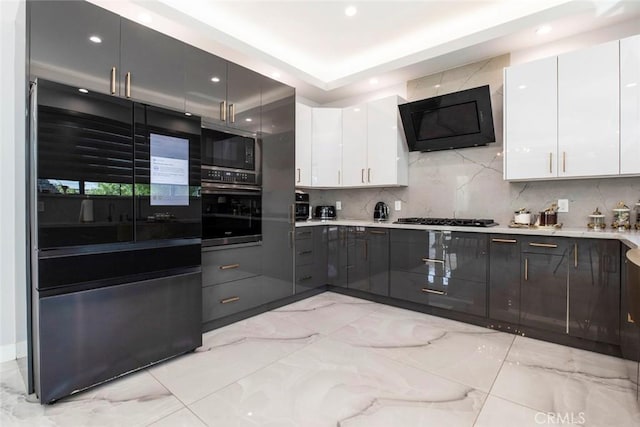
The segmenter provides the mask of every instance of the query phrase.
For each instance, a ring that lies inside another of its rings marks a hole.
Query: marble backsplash
[[[587,226],[589,214],[597,207],[604,213],[608,224],[612,221],[612,210],[620,200],[632,208],[640,200],[640,178],[613,178],[539,181],[512,183],[503,180],[503,137],[502,133],[503,101],[503,68],[509,66],[509,54],[435,74],[407,82],[407,99],[412,101],[484,85],[490,85],[496,142],[487,146],[426,153],[411,152],[409,156],[409,187],[357,189],[309,190],[311,205],[334,204],[340,200],[343,209],[338,212],[338,218],[367,220],[372,218],[374,206],[379,201],[386,202],[390,209],[391,219],[416,216],[474,218],[492,218],[502,225],[506,225],[511,221],[514,211],[525,207],[536,213],[560,199],[569,199],[569,213],[559,213],[559,221],[569,227]],[[401,211],[394,211],[394,201],[402,201]]]

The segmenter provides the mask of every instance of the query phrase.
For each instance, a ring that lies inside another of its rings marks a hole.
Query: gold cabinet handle
[[[515,239],[506,239],[496,238],[492,238],[492,242],[501,243],[517,243],[517,240]]]
[[[367,182],[370,183],[371,183],[371,168],[368,168],[367,175]]]
[[[557,244],[553,244],[537,243],[529,243],[529,246],[535,247],[552,248],[557,248],[558,246]]]
[[[300,231],[296,233],[298,237],[303,236],[311,236],[312,234],[312,232],[310,231]]]
[[[127,98],[131,98],[131,72],[127,72],[126,74],[125,85],[125,95]]]
[[[420,292],[429,293],[440,295],[446,295],[446,292],[444,291],[432,289],[426,288],[422,288]]]
[[[627,313],[627,322],[630,323],[635,323],[635,322],[630,313]]]
[[[117,71],[116,67],[112,67],[111,71],[110,88],[110,92],[113,96],[116,92],[116,71]]]
[[[386,231],[372,230],[370,230],[369,233],[371,234],[386,235],[387,233]]]
[[[549,173],[553,173],[553,153],[549,153]]]
[[[563,157],[562,162],[563,168],[563,172],[566,172],[566,152],[563,152]]]
[[[301,169],[299,168],[297,168],[297,182],[300,183],[301,181]]]
[[[311,254],[314,252],[311,250],[308,250],[304,251],[298,252],[298,255],[306,255]]]
[[[224,270],[235,269],[240,267],[240,264],[239,264],[235,263],[237,264],[232,264],[219,266],[220,271],[221,270]]]
[[[574,243],[574,267],[578,268],[578,248],[577,243]]]
[[[226,121],[226,101],[222,101],[221,103],[220,101],[220,120],[222,121]]]
[[[229,111],[230,121],[231,123],[235,123],[235,104],[229,104]]]
[[[236,302],[240,300],[240,297],[236,296],[231,297],[220,300],[221,305],[222,304],[226,304]]]
[[[364,173],[365,169],[363,167],[361,170],[361,183],[365,183],[364,177]]]
[[[427,263],[440,263],[444,265],[445,262],[443,260],[433,259],[425,258],[421,258],[422,262]]]
[[[309,275],[310,276],[305,276],[301,278],[298,279],[299,282],[304,281],[310,280],[314,277]]]
[[[528,258],[525,258],[525,263],[524,280],[527,281],[528,279]]]

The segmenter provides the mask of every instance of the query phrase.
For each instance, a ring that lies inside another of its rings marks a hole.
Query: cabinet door
[[[111,71],[115,68],[113,77],[117,79],[117,68],[120,63],[120,16],[86,2],[74,1],[34,1],[28,3],[30,10],[30,71],[32,75],[101,93],[111,94],[117,90],[117,80],[112,86]],[[100,43],[92,42],[90,37],[99,37]]]
[[[312,186],[325,187],[333,187],[340,186],[342,183],[342,109],[334,108],[313,108],[312,113]]]
[[[382,228],[373,228],[368,230],[368,243],[367,254],[369,266],[369,286],[368,291],[376,294],[389,296],[389,230]]]
[[[120,96],[171,108],[178,111],[184,111],[185,106],[184,85],[185,75],[184,44],[179,41],[168,36],[123,18],[121,22],[121,41]]]
[[[368,250],[368,245],[365,227],[349,227],[348,232],[348,238],[349,240],[347,258],[348,263],[347,270],[347,288],[356,289],[365,291],[369,291],[369,273]]]
[[[295,147],[296,150],[295,155],[296,170],[295,181],[296,186],[302,186],[307,187],[311,185],[312,139],[312,108],[306,105],[300,103],[296,103],[296,125],[295,136],[296,140]]]
[[[620,107],[620,174],[636,174],[640,173],[640,137],[640,34],[632,37],[620,40]]]
[[[200,116],[214,123],[223,124],[221,103],[226,100],[227,74],[227,61],[209,53],[185,44],[185,111]]]
[[[401,163],[407,161],[405,156],[404,143],[402,137],[402,128],[399,124],[398,97],[392,96],[373,101],[367,104],[367,173],[366,180],[369,185],[407,185],[407,177],[401,171],[406,172],[406,167]]]
[[[619,41],[614,41],[558,56],[558,177],[564,177],[607,175],[619,175]]]
[[[343,287],[347,287],[347,280],[348,262],[347,258],[348,252],[348,238],[347,227],[341,226],[328,226],[327,247],[328,257],[327,280],[330,285]]]
[[[346,108],[342,112],[343,117],[342,134],[342,157],[346,160],[343,163],[343,186],[363,186],[367,185],[367,104],[363,104]]]
[[[489,317],[493,319],[518,324],[520,312],[520,248],[518,236],[512,235],[491,235],[490,244],[489,269]]]
[[[576,239],[574,242],[573,257],[569,270],[569,331],[570,335],[601,342],[619,344],[620,310],[620,241],[613,241],[597,239]]]
[[[509,180],[553,177],[557,176],[557,101],[558,92],[557,83],[557,58],[553,57],[511,67],[505,69],[504,107],[505,151],[505,179]]]
[[[258,132],[261,128],[261,107],[262,103],[261,96],[262,83],[266,78],[257,73],[233,63],[229,62],[228,67],[227,103],[226,122],[227,126],[251,132]],[[268,100],[264,104],[273,105],[272,101]],[[273,128],[264,130],[271,133]]]
[[[522,274],[520,306],[520,325],[534,327],[548,331],[560,333],[567,333],[567,299],[568,277],[568,252],[563,255],[557,255],[537,253],[522,253]]]
[[[627,259],[625,255],[629,248],[623,245],[623,253],[621,289],[620,345],[622,356],[625,360],[625,365],[628,377],[631,380],[632,386],[635,385],[636,397],[637,400],[640,396],[638,388],[640,384],[640,371],[639,367],[640,355],[640,329],[638,320],[640,311],[640,273],[639,267]]]

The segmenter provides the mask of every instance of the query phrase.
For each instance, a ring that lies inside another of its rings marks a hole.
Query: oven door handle
[[[228,185],[222,184],[215,184],[203,182],[201,186],[201,194],[216,194],[220,193],[229,194],[256,194],[261,193],[262,189],[260,186],[239,185],[229,184]]]

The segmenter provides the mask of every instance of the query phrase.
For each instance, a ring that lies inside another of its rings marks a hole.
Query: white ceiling
[[[238,0],[90,0],[95,3],[138,22],[144,21],[143,13],[152,19],[146,25],[267,75],[278,73],[276,79],[296,87],[298,94],[321,104],[353,96],[461,65],[623,22],[640,19],[640,0],[466,0],[378,1]],[[543,24],[550,24],[553,31],[541,37],[534,31]],[[345,15],[346,6],[356,6],[357,12],[352,18]],[[374,85],[369,82],[373,77],[379,81]]]

